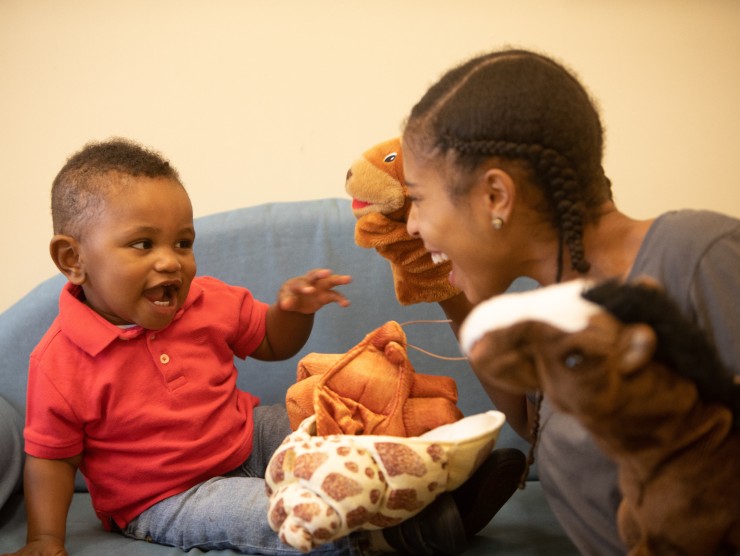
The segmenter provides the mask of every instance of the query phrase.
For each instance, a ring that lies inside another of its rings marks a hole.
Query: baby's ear
[[[67,235],[57,234],[52,239],[50,243],[50,254],[54,263],[60,271],[67,277],[69,281],[76,285],[82,285],[85,280],[85,273],[79,252],[79,245],[76,239]]]

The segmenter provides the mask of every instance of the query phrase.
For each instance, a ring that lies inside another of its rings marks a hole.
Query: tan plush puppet
[[[456,421],[463,416],[457,405],[457,386],[451,377],[416,373],[407,355],[405,334],[398,323],[390,321],[369,334],[345,354],[309,354],[299,361],[297,369],[297,382],[289,388],[286,397],[286,406],[293,430],[308,416],[316,415],[316,431],[317,435],[342,434],[367,434],[411,437],[418,436],[438,426]]]
[[[426,302],[437,302],[447,300],[460,292],[450,284],[448,277],[452,266],[448,261],[436,264],[420,239],[409,236],[406,230],[406,224],[411,206],[404,180],[400,138],[395,138],[379,144],[365,151],[361,157],[353,163],[347,174],[345,189],[352,198],[352,209],[357,221],[355,229],[355,243],[361,247],[374,249],[391,263],[396,295],[399,302],[404,305]]]
[[[526,293],[502,295],[478,305],[461,327],[461,344],[485,387],[521,392],[541,390],[557,409],[573,415],[591,434],[597,444],[617,463],[622,499],[617,518],[620,533],[632,556],[679,554],[688,556],[736,554],[740,547],[740,388],[700,329],[683,316],[667,295],[653,286],[607,282],[594,287],[582,281],[573,281]]]
[[[315,417],[309,417],[283,443],[271,458],[265,478],[270,503],[267,520],[283,542],[305,552],[357,530],[372,530],[396,525],[420,512],[441,494],[455,489],[465,482],[490,454],[505,419],[501,412],[490,411],[468,417],[449,425],[441,426],[419,437],[409,438],[375,435],[340,435],[316,436]]]

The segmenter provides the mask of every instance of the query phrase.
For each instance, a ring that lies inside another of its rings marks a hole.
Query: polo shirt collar
[[[59,302],[59,315],[61,331],[77,346],[92,356],[96,356],[117,339],[128,340],[135,338],[145,333],[147,330],[137,325],[127,328],[122,328],[108,321],[88,306],[82,300],[83,295],[81,287],[68,282],[61,291]],[[187,297],[183,306],[175,315],[173,322],[177,321],[182,315],[203,293],[202,287],[193,280]]]

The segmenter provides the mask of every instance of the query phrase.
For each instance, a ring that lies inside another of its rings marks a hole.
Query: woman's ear
[[[486,170],[483,176],[485,186],[484,190],[487,198],[488,209],[492,218],[501,218],[504,222],[508,221],[514,204],[514,200],[516,196],[516,188],[514,180],[510,174],[500,168],[493,167]]]
[[[79,245],[76,239],[67,235],[58,234],[54,235],[50,243],[50,254],[53,261],[59,270],[67,277],[69,281],[76,285],[82,285],[85,281],[85,275],[84,266],[82,263],[79,250]]]

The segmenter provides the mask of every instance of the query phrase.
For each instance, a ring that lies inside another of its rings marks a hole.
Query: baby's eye
[[[143,249],[141,250],[151,249],[154,243],[150,240],[141,240],[131,244],[131,247],[135,249]]]
[[[390,163],[394,161],[397,157],[397,153],[396,152],[392,152],[385,156],[384,161],[386,163]]]
[[[193,240],[188,239],[185,239],[181,240],[176,243],[176,247],[179,249],[188,249],[192,248],[193,244]]]

